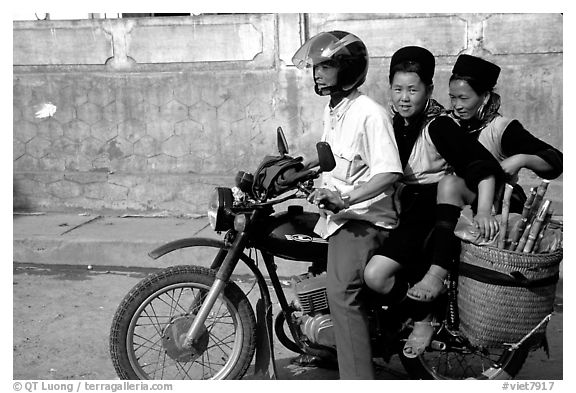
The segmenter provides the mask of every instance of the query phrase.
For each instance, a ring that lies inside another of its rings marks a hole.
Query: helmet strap
[[[323,87],[321,90],[315,82],[314,89],[316,93],[317,94],[321,96],[326,96],[330,95],[335,92],[339,90],[337,86],[333,86]]]

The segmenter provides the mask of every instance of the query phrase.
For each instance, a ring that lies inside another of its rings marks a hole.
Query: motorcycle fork
[[[209,314],[217,299],[225,287],[227,282],[231,276],[248,242],[251,233],[249,225],[244,232],[240,232],[227,252],[225,257],[216,274],[215,281],[206,295],[198,312],[192,324],[186,334],[182,345],[186,348],[192,348],[197,338],[203,330],[202,328]],[[222,249],[213,263],[217,264],[222,255]],[[249,221],[250,223],[255,217],[258,211],[254,211]]]
[[[188,311],[189,314],[196,314],[197,311],[201,306],[206,299],[207,293],[200,292],[194,299],[191,305],[189,306]],[[211,264],[209,269],[216,270],[222,265],[224,259],[229,251],[228,248],[221,248],[218,252]]]

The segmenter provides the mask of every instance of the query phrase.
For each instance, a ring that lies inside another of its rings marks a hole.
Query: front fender
[[[227,248],[224,241],[222,240],[210,238],[194,237],[196,238],[186,238],[173,241],[163,245],[149,252],[148,255],[153,259],[157,259],[168,253],[172,252],[176,250],[190,247],[205,246],[225,249]]]

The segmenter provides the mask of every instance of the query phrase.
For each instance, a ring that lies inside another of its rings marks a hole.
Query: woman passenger
[[[424,251],[428,239],[434,231],[434,247],[431,262],[445,270],[444,250],[446,241],[452,242],[452,237],[447,235],[443,230],[446,225],[444,216],[454,214],[450,206],[437,205],[437,184],[445,177],[454,172],[464,180],[468,188],[478,195],[478,213],[475,218],[483,234],[490,232],[492,223],[490,213],[496,181],[501,173],[498,163],[478,142],[461,132],[457,123],[445,114],[443,108],[432,99],[435,59],[429,51],[420,47],[410,46],[399,49],[391,59],[389,79],[391,88],[392,107],[395,113],[393,120],[394,132],[404,173],[399,184],[401,188],[400,201],[401,210],[399,227],[391,233],[375,256],[371,258],[364,272],[365,283],[373,290],[394,299],[400,299],[406,295],[407,286],[404,275],[412,282],[418,280],[430,265],[430,255]],[[433,332],[433,324],[428,318],[415,323],[414,328],[404,348],[404,355],[414,357],[421,353],[429,343]],[[432,268],[426,275],[434,277],[438,273]]]
[[[563,170],[563,156],[561,152],[537,138],[525,129],[519,121],[503,116],[499,113],[500,105],[500,96],[493,91],[500,73],[500,67],[479,57],[464,54],[459,56],[453,68],[449,84],[449,92],[452,109],[451,115],[460,125],[465,132],[479,141],[499,162],[506,176],[506,182],[517,183],[519,169],[524,168],[532,170],[535,174],[545,179],[554,179],[561,175]],[[454,213],[447,222],[447,232],[454,232],[460,210],[463,206],[473,204],[474,194],[461,177],[449,176],[441,180],[438,191],[438,202],[451,206]],[[433,301],[444,289],[443,282],[447,275],[447,269],[433,265],[431,269],[435,276],[427,275],[408,292],[409,297],[422,301]],[[520,187],[516,186],[512,197],[510,211],[520,213],[526,197]],[[447,260],[457,258],[457,250],[451,249],[456,254],[443,256]],[[492,238],[496,233],[489,233]]]

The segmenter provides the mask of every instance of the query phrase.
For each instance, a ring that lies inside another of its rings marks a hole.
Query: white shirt
[[[330,144],[336,161],[336,166],[333,171],[322,174],[322,187],[346,193],[369,181],[374,175],[382,173],[402,173],[402,169],[391,120],[385,108],[355,89],[334,108],[327,106],[324,112],[323,123],[324,131],[322,139]],[[368,221],[379,227],[394,229],[398,224],[398,215],[399,207],[394,190],[394,185],[390,184],[380,195],[360,203],[354,204],[350,208],[335,214],[328,211],[321,211],[321,217],[316,226],[315,231],[324,238],[329,237],[348,220],[352,219]]]

